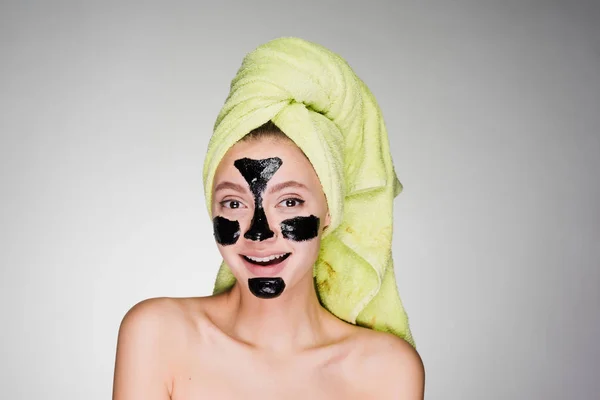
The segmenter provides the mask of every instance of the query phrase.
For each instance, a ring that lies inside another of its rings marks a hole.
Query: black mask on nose
[[[262,241],[274,237],[274,232],[270,230],[264,210],[262,202],[262,196],[266,188],[268,182],[282,165],[282,159],[275,157],[258,160],[243,158],[235,161],[234,165],[240,172],[249,185],[255,201],[255,209],[249,230],[243,235],[246,239],[254,241]]]

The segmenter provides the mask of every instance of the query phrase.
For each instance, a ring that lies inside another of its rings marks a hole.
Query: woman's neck
[[[238,340],[260,349],[273,351],[279,354],[287,354],[322,345],[328,335],[333,317],[319,303],[313,283],[311,271],[305,277],[291,288],[286,288],[279,297],[272,299],[260,299],[251,294],[247,287],[236,283],[226,296],[231,318],[227,328],[227,333]]]

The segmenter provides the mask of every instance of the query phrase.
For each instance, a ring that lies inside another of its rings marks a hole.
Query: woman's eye
[[[243,206],[242,203],[236,200],[225,200],[220,203],[222,207],[226,208],[235,209],[241,208]]]
[[[296,198],[292,198],[284,200],[278,204],[282,206],[288,208],[296,207],[301,205],[305,202],[304,201]]]

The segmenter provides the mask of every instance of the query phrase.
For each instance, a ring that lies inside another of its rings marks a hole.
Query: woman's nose
[[[245,232],[244,237],[249,240],[256,241],[264,241],[275,237],[275,233],[270,229],[267,219],[266,215],[263,208],[260,207],[255,210],[249,229]]]

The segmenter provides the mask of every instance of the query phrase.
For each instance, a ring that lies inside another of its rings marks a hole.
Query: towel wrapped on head
[[[414,345],[406,314],[397,291],[391,251],[393,216],[393,200],[403,189],[393,169],[387,134],[381,112],[371,92],[341,57],[321,46],[298,38],[279,38],[266,43],[247,55],[231,84],[230,93],[216,121],[204,165],[204,183],[206,202],[210,213],[213,178],[220,161],[231,147],[252,130],[270,121],[282,130],[307,156],[321,182],[328,204],[331,222],[324,234],[318,259],[314,267],[315,284],[321,304],[340,319],[376,330],[394,333]],[[227,265],[223,262],[216,279],[215,294],[228,290],[236,281]]]

